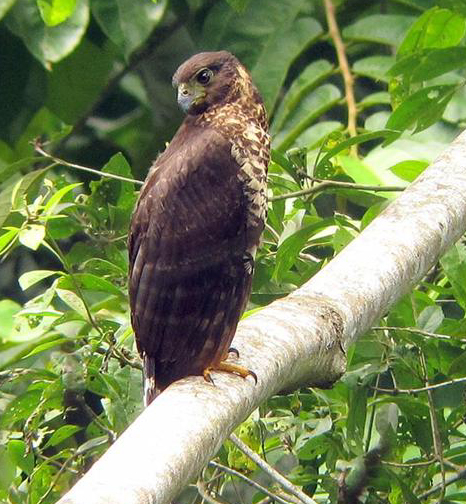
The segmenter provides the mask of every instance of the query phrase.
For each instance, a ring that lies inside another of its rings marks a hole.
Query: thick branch
[[[152,403],[62,500],[60,504],[128,504],[167,503],[198,474],[236,425],[249,415],[265,399],[282,390],[290,390],[303,385],[323,386],[332,384],[345,370],[345,348],[361,334],[366,331],[404,294],[420,281],[438,259],[466,230],[466,132],[449,147],[447,151],[408,188],[329,264],[302,287],[286,298],[277,301],[243,321],[238,328],[234,343],[241,356],[241,363],[257,373],[258,382],[220,373],[214,374],[215,386],[204,381],[202,377],[190,377],[173,384]]]

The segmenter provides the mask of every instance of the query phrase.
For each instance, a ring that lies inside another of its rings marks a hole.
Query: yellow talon
[[[209,382],[215,384],[211,376],[211,371],[223,371],[241,376],[242,378],[246,378],[248,376],[252,376],[257,384],[258,381],[256,373],[242,366],[235,364],[223,361],[222,361],[206,368],[203,372],[204,379]]]

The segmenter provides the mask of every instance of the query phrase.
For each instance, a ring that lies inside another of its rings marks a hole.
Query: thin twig
[[[405,187],[399,186],[375,186],[332,180],[325,180],[318,184],[309,188],[301,190],[269,197],[267,201],[275,201],[302,196],[306,196],[320,192],[324,190],[333,188],[342,189],[348,189],[363,190],[377,192],[400,192],[405,190]]]
[[[375,330],[404,331],[420,335],[437,339],[443,339],[456,341],[466,343],[466,339],[456,338],[452,336],[430,332],[418,328],[412,327],[385,326],[374,326],[370,329]]]
[[[371,411],[369,419],[369,424],[367,430],[367,437],[365,441],[365,452],[368,453],[372,434],[372,431],[375,419],[376,406],[375,401],[377,395],[380,378],[381,374],[379,373],[377,376],[373,394],[373,403],[371,407]],[[383,354],[383,358],[385,357]]]
[[[275,469],[266,462],[256,453],[252,450],[241,440],[234,434],[232,433],[229,438],[237,448],[247,456],[258,466],[275,481],[281,485],[287,492],[295,496],[302,502],[306,504],[317,504],[314,500],[303,492]]]
[[[223,502],[218,500],[217,500],[210,495],[204,482],[200,480],[199,479],[196,485],[199,494],[202,498],[205,501],[209,504],[223,504]]]
[[[388,388],[382,388],[373,386],[372,389],[379,392],[388,393],[395,395],[400,394],[415,394],[423,392],[428,392],[447,386],[455,384],[465,382],[466,380],[466,376],[461,378],[453,379],[449,381],[444,382],[435,384],[430,384],[426,386],[417,388],[410,389]]]
[[[435,456],[439,463],[441,474],[441,494],[438,502],[442,502],[444,498],[446,489],[445,470],[443,456],[443,450],[440,432],[436,414],[432,391],[430,388],[427,392],[427,396],[429,407],[430,418],[431,422],[432,436]],[[423,373],[426,387],[430,387],[428,375],[427,365],[424,353],[420,352],[420,361]]]
[[[42,504],[47,498],[54,488],[58,481],[60,477],[67,467],[74,459],[76,456],[76,454],[72,455],[72,456],[65,460],[63,464],[56,474],[45,493],[42,496],[37,503],[38,504]]]
[[[282,504],[289,504],[289,502],[283,499],[267,489],[255,481],[247,477],[238,471],[235,470],[214,461],[210,461],[208,465],[218,468],[227,473],[236,476],[246,482],[257,490],[272,498],[274,500]]]
[[[345,46],[341,37],[336,19],[334,6],[331,0],[324,0],[327,23],[329,28],[329,33],[334,43],[340,68],[343,78],[345,86],[345,94],[348,111],[348,131],[351,138],[357,136],[357,109],[354,94],[354,81],[346,55]],[[351,147],[351,153],[357,157],[357,144]]]
[[[67,161],[57,157],[49,153],[44,150],[39,142],[35,140],[34,147],[35,151],[40,154],[46,158],[51,160],[58,164],[76,169],[97,175],[101,177],[109,178],[126,182],[129,182],[137,185],[141,185],[144,183],[138,180],[125,177],[110,173],[102,172],[102,171],[91,168],[73,163]]]
[[[117,434],[104,424],[104,423],[88,404],[80,398],[79,402],[81,406],[86,412],[93,420],[98,427],[104,432],[106,433],[109,439],[109,443],[112,444],[117,438]]]
[[[466,479],[466,468],[454,476],[446,480],[431,488],[427,491],[419,495],[417,499],[425,499],[440,490],[444,490],[444,488],[452,484],[461,479]]]
[[[74,275],[66,257],[62,252],[55,240],[48,232],[49,250],[54,251],[57,256],[60,260],[68,274],[76,290],[76,293],[82,302],[89,320],[89,322],[96,330],[103,337],[103,331],[98,324],[92,315],[91,310],[85,298],[78,281],[77,280]]]
[[[433,459],[426,461],[419,462],[399,463],[388,461],[382,461],[382,464],[399,468],[423,467],[429,466],[437,462],[437,458],[433,458]]]

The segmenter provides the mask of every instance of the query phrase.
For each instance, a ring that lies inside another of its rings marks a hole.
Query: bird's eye
[[[196,76],[196,81],[202,85],[207,85],[210,81],[213,74],[211,70],[207,68],[200,70]]]

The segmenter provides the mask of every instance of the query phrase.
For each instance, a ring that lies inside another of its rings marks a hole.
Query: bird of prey
[[[173,76],[173,85],[178,89],[178,102],[187,115],[171,142],[151,167],[141,191],[131,222],[129,236],[129,292],[132,322],[138,350],[143,360],[145,406],[149,404],[157,394],[173,382],[188,375],[202,375],[209,381],[212,370],[227,371],[244,377],[255,374],[245,368],[226,360],[238,322],[250,295],[255,255],[266,218],[266,180],[270,146],[266,113],[261,97],[244,66],[228,51],[197,53],[181,65]]]

